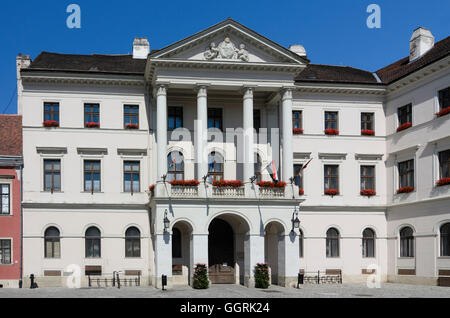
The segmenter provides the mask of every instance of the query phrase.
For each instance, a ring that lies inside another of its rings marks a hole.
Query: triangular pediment
[[[306,58],[298,55],[246,27],[231,19],[228,19],[220,23],[194,35],[173,44],[150,55],[150,59],[164,59],[192,61],[229,62],[255,63],[260,64],[262,63],[303,65],[309,62]]]

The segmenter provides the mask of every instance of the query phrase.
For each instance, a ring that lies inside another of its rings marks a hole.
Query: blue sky
[[[420,25],[429,28],[438,41],[448,36],[450,29],[450,0],[346,0],[334,1],[316,0],[312,1],[296,0],[219,0],[199,1],[195,0],[147,1],[130,0],[124,1],[115,0],[101,1],[74,0],[70,1],[28,0],[17,1],[5,0],[0,3],[0,113],[16,113],[16,87],[15,58],[18,53],[27,54],[34,58],[42,51],[79,54],[130,54],[133,38],[143,36],[149,39],[152,48],[161,48],[193,34],[230,17],[285,47],[295,43],[304,45],[310,58],[313,63],[351,66],[371,71],[377,70],[409,54],[409,40],[414,29]],[[81,7],[82,29],[69,29],[66,25],[66,7],[73,2]],[[369,29],[366,25],[368,14],[365,9],[373,2],[381,7],[381,29]]]

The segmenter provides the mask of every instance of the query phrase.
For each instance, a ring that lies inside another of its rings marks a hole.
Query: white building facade
[[[342,273],[343,282],[364,281],[373,272],[383,281],[405,281],[415,283],[437,284],[450,272],[447,226],[450,221],[450,187],[435,185],[448,174],[445,154],[450,148],[450,116],[434,116],[448,105],[449,67],[448,38],[419,52],[408,74],[403,65],[394,65],[375,73],[344,67],[311,64],[302,46],[294,45],[288,50],[238,23],[229,19],[160,50],[151,50],[147,39],[135,39],[132,55],[113,56],[97,55],[83,56],[43,53],[32,62],[25,56],[18,56],[18,94],[19,112],[23,117],[24,159],[24,276],[34,274],[42,285],[65,285],[69,265],[80,267],[84,285],[89,275],[108,277],[118,271],[129,277],[139,276],[144,283],[160,287],[162,275],[167,276],[169,285],[191,284],[194,265],[202,262],[208,266],[212,282],[254,286],[254,268],[257,263],[269,263],[273,285],[295,286],[299,273]],[[397,109],[411,103],[412,127],[396,132],[410,112]],[[413,177],[413,192],[397,194],[398,190],[407,186]],[[423,28],[411,43],[430,38]],[[237,181],[234,186],[222,187],[213,180]],[[277,171],[278,187],[264,187],[274,179],[273,169]],[[411,237],[400,236],[408,226],[414,231]],[[407,163],[414,158],[412,177]],[[293,226],[298,216],[300,227]]]

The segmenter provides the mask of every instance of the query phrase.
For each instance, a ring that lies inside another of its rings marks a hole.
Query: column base
[[[248,288],[255,288],[255,281],[254,277],[245,277],[244,280],[244,286]]]
[[[298,283],[298,277],[290,277],[278,276],[278,283],[277,285],[282,287],[289,288],[296,288]]]

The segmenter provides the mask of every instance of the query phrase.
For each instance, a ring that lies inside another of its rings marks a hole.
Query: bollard
[[[35,275],[33,274],[31,274],[30,277],[31,282],[30,287],[30,289],[34,289],[38,288],[38,286],[36,282],[35,281]]]
[[[298,274],[298,283],[297,288],[301,287],[299,286],[302,285],[304,284],[304,274]]]
[[[162,290],[165,291],[165,287],[167,286],[167,277],[166,275],[162,275]]]

